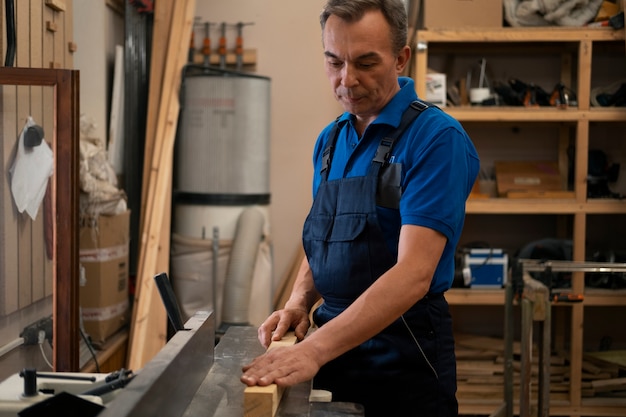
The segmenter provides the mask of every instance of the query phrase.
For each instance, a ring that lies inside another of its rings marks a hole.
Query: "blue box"
[[[501,288],[507,283],[508,261],[508,255],[501,249],[471,249],[469,253],[465,255],[463,272],[465,285],[471,288]]]

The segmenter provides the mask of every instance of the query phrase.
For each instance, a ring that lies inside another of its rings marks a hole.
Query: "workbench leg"
[[[514,296],[513,287],[509,280],[505,287],[505,318],[504,337],[505,341],[504,360],[504,391],[505,415],[507,417],[513,417],[513,409],[514,405],[513,394],[514,375],[513,358],[513,331],[514,327],[513,306],[513,302]]]
[[[539,334],[540,339],[539,344],[540,348],[539,353],[539,367],[538,408],[540,417],[549,417],[550,389],[550,369],[551,347],[551,303],[549,300],[545,302],[545,316],[543,321],[541,321],[541,331]]]
[[[533,317],[533,303],[526,299],[521,299],[521,306],[521,359],[520,382],[520,396],[519,413],[520,417],[531,417],[531,412],[530,408],[531,400],[531,379],[532,351]]]

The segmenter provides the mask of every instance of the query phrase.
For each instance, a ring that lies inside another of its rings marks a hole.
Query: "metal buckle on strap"
[[[394,140],[389,138],[385,138],[381,140],[381,141],[377,149],[376,154],[372,162],[377,162],[385,165],[389,163],[390,151],[393,145]]]
[[[330,158],[332,151],[333,146],[329,146],[324,150],[323,154],[322,163],[322,167],[320,172],[324,172],[325,171],[329,168],[330,162]]]
[[[410,106],[419,111],[422,111],[428,109],[430,106],[426,103],[420,100],[414,100],[410,105]]]

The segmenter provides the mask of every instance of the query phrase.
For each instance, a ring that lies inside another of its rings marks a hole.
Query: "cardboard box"
[[[471,249],[469,254],[465,255],[464,264],[464,282],[471,288],[501,288],[507,283],[508,259],[508,255],[500,249]]]
[[[80,237],[80,248],[79,255],[81,267],[80,305],[81,309],[81,316],[85,331],[92,339],[95,344],[101,344],[109,337],[129,322],[128,260],[129,252],[129,233],[130,211],[114,216],[99,216],[95,218],[81,218]]]
[[[431,103],[439,107],[445,107],[446,103],[447,95],[446,78],[446,74],[440,73],[427,73],[426,76],[426,101]]]
[[[464,27],[487,28],[502,27],[503,17],[503,4],[502,0],[424,0],[423,5],[423,26],[427,29],[459,29]]]
[[[563,191],[563,183],[557,162],[549,161],[495,161],[495,169],[496,183],[498,196],[506,198],[508,193],[517,192],[527,192],[525,193]]]

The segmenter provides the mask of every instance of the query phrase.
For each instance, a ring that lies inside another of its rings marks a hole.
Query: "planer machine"
[[[155,416],[180,417],[335,417],[364,416],[363,406],[352,403],[312,401],[310,381],[285,389],[281,396],[244,405],[244,393],[246,386],[240,382],[241,366],[265,351],[258,341],[256,329],[252,326],[232,326],[215,342],[215,314],[201,311],[187,321],[172,337],[156,356],[136,373],[124,370],[111,374],[65,373],[38,373],[33,370],[26,370],[9,378],[0,384],[0,417],[74,416],[89,417],[151,417]]]

